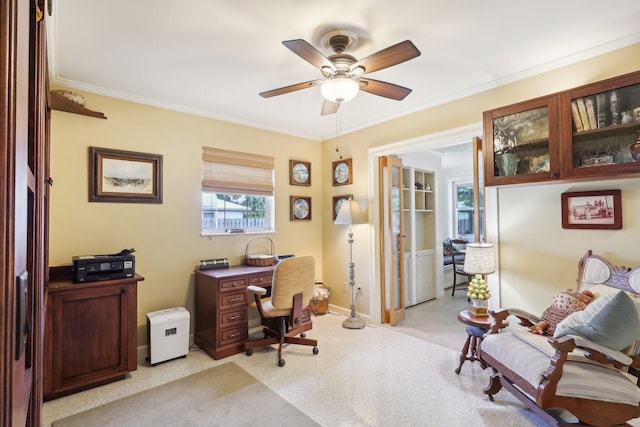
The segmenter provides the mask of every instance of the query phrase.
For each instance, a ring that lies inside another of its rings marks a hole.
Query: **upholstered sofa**
[[[578,290],[590,290],[595,298],[585,309],[569,315],[557,325],[553,337],[530,333],[527,328],[540,321],[540,317],[515,309],[501,310],[491,313],[493,325],[480,344],[480,358],[492,371],[489,384],[483,391],[492,400],[502,387],[508,390],[550,425],[567,425],[567,421],[583,425],[604,426],[623,425],[631,419],[640,417],[640,389],[637,384],[640,367],[638,344],[640,337],[640,298],[640,268],[615,267],[605,259],[588,251],[578,264]],[[509,317],[512,321],[503,330],[503,324]]]

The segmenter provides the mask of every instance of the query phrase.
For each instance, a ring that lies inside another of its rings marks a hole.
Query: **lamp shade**
[[[352,99],[357,95],[359,88],[358,82],[343,75],[335,75],[334,77],[327,80],[321,85],[321,92],[324,98],[332,102],[337,103],[347,102]]]
[[[355,200],[348,199],[343,201],[338,211],[334,224],[343,225],[359,224],[366,223],[366,218],[363,212],[359,203]]]
[[[489,274],[495,272],[495,258],[494,245],[487,243],[467,243],[465,253],[465,258],[463,270],[467,273],[472,274]]]

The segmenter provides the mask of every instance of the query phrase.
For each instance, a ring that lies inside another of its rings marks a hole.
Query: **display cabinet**
[[[638,71],[532,100],[484,112],[483,118],[485,143],[483,153],[485,169],[485,185],[502,185],[559,180],[615,178],[640,174],[640,71]]]
[[[560,171],[561,165],[559,154],[558,96],[548,96],[485,112],[484,121],[485,148],[483,157],[485,161],[485,185],[496,185],[532,182],[558,179],[561,175]]]
[[[588,85],[563,93],[561,99],[561,117],[562,139],[567,142],[563,145],[564,172],[567,177],[595,177],[605,175],[633,174],[640,172],[640,72],[638,72]]]

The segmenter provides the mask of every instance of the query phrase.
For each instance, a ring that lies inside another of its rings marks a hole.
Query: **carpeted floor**
[[[283,419],[295,426],[318,426],[318,424],[233,362],[229,362],[168,383],[63,419],[54,423],[53,427],[144,426],[170,427],[177,426],[209,427],[216,426],[266,426],[281,427]]]
[[[193,351],[185,358],[150,367],[142,361],[127,379],[47,402],[43,411],[44,425],[54,422],[78,413],[103,406],[106,417],[118,416],[118,410],[109,409],[110,402],[148,392],[146,390],[186,377],[198,372],[233,362],[275,394],[319,425],[345,427],[428,426],[545,427],[545,423],[529,411],[507,391],[500,391],[492,402],[481,392],[488,382],[488,373],[476,363],[465,363],[459,375],[453,373],[459,362],[460,349],[466,337],[464,325],[458,322],[455,315],[467,305],[463,293],[454,297],[448,296],[407,309],[407,321],[396,327],[370,325],[360,330],[345,329],[341,326],[344,316],[331,313],[313,318],[314,326],[307,336],[318,339],[319,354],[313,355],[310,348],[292,345],[285,348],[286,367],[276,366],[276,348],[258,348],[250,358],[241,353],[216,361],[203,351]],[[252,412],[260,413],[260,419],[252,425],[265,425],[265,406],[251,390],[244,389],[233,395],[242,397],[243,404],[227,410],[226,405],[197,405],[215,412],[211,417],[219,417],[231,412],[235,421],[217,425],[238,426],[238,420]],[[197,409],[173,408],[181,416],[179,426],[199,426],[198,421],[187,422],[187,415],[197,417]],[[132,423],[119,423],[128,426],[147,426],[150,421],[141,412]],[[286,418],[280,418],[280,426],[297,425]],[[159,411],[163,405],[154,401],[147,405]],[[429,315],[437,316],[439,320],[425,321]],[[631,421],[631,425],[640,427],[640,419]],[[416,327],[410,332],[412,321]],[[155,416],[155,411],[145,413]]]

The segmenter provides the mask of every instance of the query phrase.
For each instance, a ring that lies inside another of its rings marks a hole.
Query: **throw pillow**
[[[640,315],[633,300],[623,290],[597,298],[582,311],[574,312],[557,325],[554,338],[558,338],[569,334],[581,336],[601,345],[619,351],[640,339]]]

